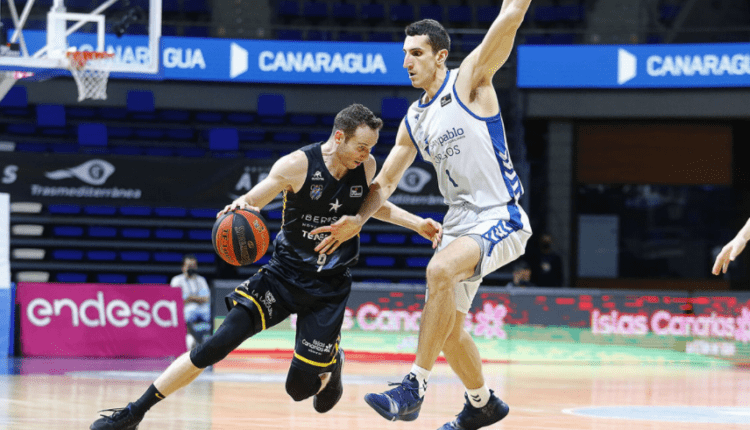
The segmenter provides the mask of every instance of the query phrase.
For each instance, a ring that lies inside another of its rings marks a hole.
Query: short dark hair
[[[438,22],[432,19],[424,19],[410,24],[405,29],[405,35],[410,36],[427,35],[429,43],[434,53],[436,53],[443,49],[450,51],[451,40],[449,35],[445,28]]]
[[[517,260],[513,267],[513,271],[529,270],[530,268],[529,263],[522,259],[518,259],[520,260]]]
[[[195,254],[189,253],[191,254],[185,254],[183,257],[182,264],[184,265],[187,260],[193,260],[197,262],[197,258]]]
[[[341,110],[335,117],[334,122],[332,135],[338,130],[342,130],[345,136],[345,141],[353,136],[356,131],[361,125],[365,125],[374,130],[379,131],[383,125],[383,121],[379,118],[369,109],[363,105],[355,103]]]

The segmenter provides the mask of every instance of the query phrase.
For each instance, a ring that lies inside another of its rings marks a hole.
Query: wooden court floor
[[[561,430],[565,429],[610,430],[693,430],[697,429],[750,430],[750,371],[736,368],[691,367],[668,365],[489,364],[484,367],[489,386],[510,405],[511,413],[505,420],[488,428],[508,430]],[[362,399],[365,393],[386,390],[388,381],[398,381],[409,368],[410,363],[347,362],[344,369],[345,392],[341,401],[331,412],[321,415],[314,411],[311,400],[295,403],[286,394],[283,386],[289,361],[284,360],[231,356],[190,385],[154,407],[141,424],[140,430],[337,429],[373,430],[378,429],[437,429],[461,410],[463,402],[463,389],[446,364],[438,364],[434,369],[420,417],[414,422],[388,422],[371,410]],[[168,363],[164,360],[108,360],[40,359],[15,359],[6,365],[7,373],[0,376],[0,429],[18,430],[87,429],[100,409],[119,407],[137,398]]]

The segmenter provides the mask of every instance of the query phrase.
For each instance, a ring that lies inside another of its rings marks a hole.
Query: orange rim
[[[112,58],[116,55],[112,53],[93,51],[75,51],[73,52],[67,52],[66,56],[70,61],[71,67],[78,69],[82,69],[86,65],[88,61],[94,60],[98,60]]]

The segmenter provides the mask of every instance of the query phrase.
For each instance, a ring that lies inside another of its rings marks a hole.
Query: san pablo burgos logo
[[[103,185],[109,177],[115,171],[115,167],[107,161],[99,159],[94,159],[73,168],[63,169],[45,173],[45,176],[50,179],[57,180],[75,177],[84,182],[90,185]]]

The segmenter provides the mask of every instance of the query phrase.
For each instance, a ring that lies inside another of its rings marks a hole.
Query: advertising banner
[[[0,193],[10,193],[13,201],[36,201],[44,204],[65,203],[100,205],[105,204],[122,205],[171,206],[219,209],[246,192],[268,175],[275,159],[195,159],[174,157],[151,159],[140,157],[100,155],[6,153],[0,165]],[[427,163],[418,162],[408,169],[390,200],[396,204],[413,212],[445,212],[446,207],[440,193],[434,168]],[[284,206],[280,194],[264,210],[279,210]]]
[[[478,293],[463,326],[473,337],[485,360],[498,361],[545,362],[549,361],[683,363],[730,365],[734,363],[750,363],[750,294],[728,294],[704,296],[665,292],[612,292],[548,289],[507,290],[486,288]],[[412,359],[416,350],[420,320],[424,304],[424,287],[406,287],[400,291],[393,291],[388,284],[355,284],[347,308],[343,326],[342,347],[362,359]],[[295,319],[291,318],[276,327],[253,337],[241,345],[239,349],[274,354],[293,349],[295,335]]]
[[[176,37],[164,35],[161,39],[161,65],[163,71],[158,78],[177,80],[348,85],[411,85],[407,75],[402,66],[403,56],[401,43],[321,42]],[[115,54],[115,61],[124,63],[144,64],[149,63],[148,36],[124,35],[120,38],[108,33],[105,38],[106,51]],[[80,50],[93,50],[96,45],[96,34],[85,34],[77,33],[68,37],[69,45]],[[46,45],[46,33],[42,31],[26,30],[23,34],[29,51],[34,52]],[[127,77],[133,79],[153,79],[152,75],[143,75],[112,73],[111,78]]]
[[[23,356],[88,357],[162,357],[177,356],[184,352],[186,331],[181,290],[164,285],[62,284],[21,282],[17,287],[16,302],[19,306],[20,318],[20,350]]]
[[[726,43],[720,44],[611,45],[545,46],[519,45],[518,50],[518,86],[524,88],[696,88],[719,87],[750,87],[750,43]]]

